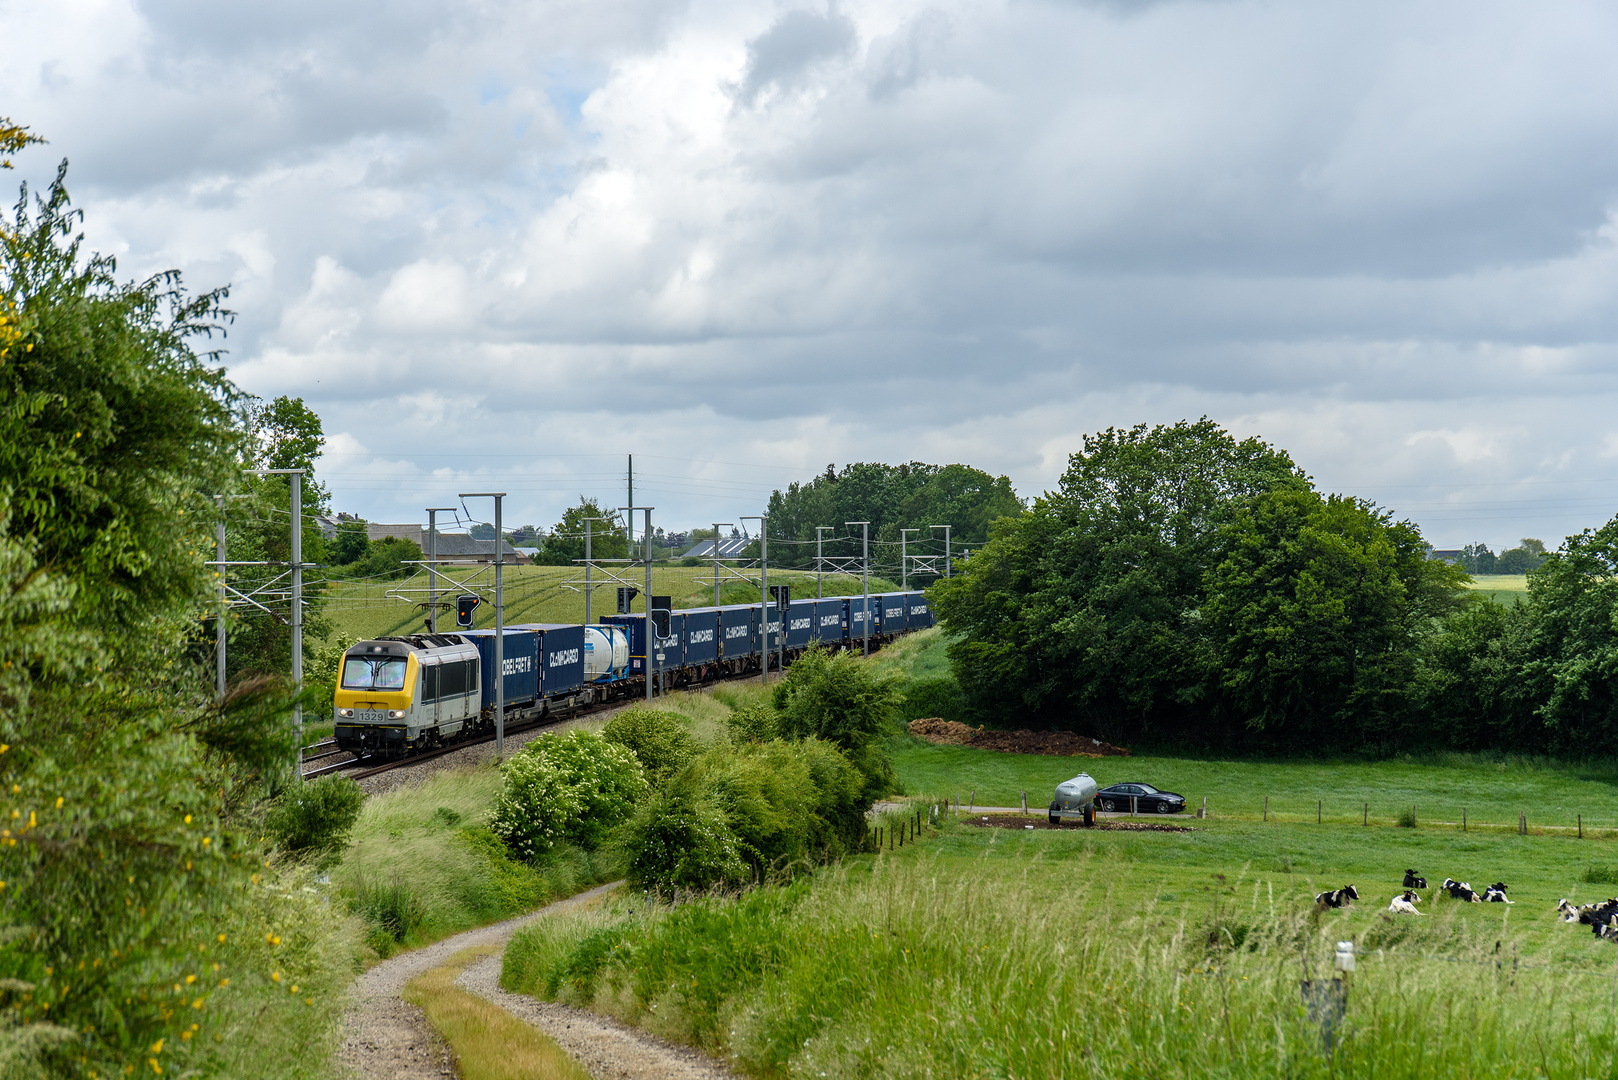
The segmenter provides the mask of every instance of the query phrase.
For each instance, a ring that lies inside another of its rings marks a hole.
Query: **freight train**
[[[667,630],[652,620],[652,648],[648,656],[646,615],[614,615],[597,624],[517,624],[504,627],[502,683],[506,720],[518,722],[591,703],[645,694],[649,660],[654,686],[666,689],[788,665],[814,643],[833,649],[858,647],[867,635],[874,646],[934,624],[932,609],[922,592],[894,592],[864,596],[789,601],[783,614],[775,603],[679,609],[669,613]],[[334,699],[335,739],[340,749],[368,755],[398,755],[493,731],[496,696],[494,630],[463,630],[458,632],[388,637],[355,643],[344,655]]]

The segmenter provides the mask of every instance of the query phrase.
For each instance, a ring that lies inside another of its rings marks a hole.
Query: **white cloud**
[[[36,185],[65,153],[91,240],[134,276],[177,264],[195,288],[233,282],[232,374],[252,392],[300,394],[327,419],[330,480],[341,507],[402,518],[461,482],[511,482],[515,516],[547,523],[579,492],[616,497],[627,452],[663,462],[643,481],[673,524],[754,511],[771,488],[850,460],[963,460],[1009,474],[1026,495],[1052,484],[1087,430],[1206,414],[1287,447],[1324,484],[1409,509],[1437,543],[1570,532],[1611,515],[1609,415],[1618,396],[1618,74],[1606,56],[1618,15],[1599,3],[1377,2],[1354,5],[898,0],[871,3],[606,0],[385,5],[369,0],[256,9],[178,0],[76,5],[69,13],[0,0],[0,34],[30,42],[31,63],[0,70],[6,110],[53,140],[18,163]]]

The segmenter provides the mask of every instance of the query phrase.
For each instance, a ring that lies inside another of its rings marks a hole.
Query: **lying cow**
[[[1478,903],[1482,902],[1482,897],[1473,890],[1469,883],[1455,881],[1446,877],[1441,887],[1451,898],[1465,902]]]
[[[1596,904],[1580,906],[1576,908],[1564,898],[1558,902],[1557,909],[1564,921],[1591,926],[1593,934],[1605,937],[1612,936],[1604,932],[1618,915],[1618,896]]]
[[[1396,914],[1406,914],[1421,915],[1415,906],[1420,900],[1419,895],[1413,890],[1409,890],[1401,895],[1394,897],[1390,902],[1388,910]]]
[[[1508,899],[1506,895],[1507,885],[1501,881],[1487,887],[1483,898],[1484,902],[1490,902],[1511,904],[1515,902]]]
[[[1417,870],[1413,869],[1406,869],[1403,882],[1403,886],[1406,890],[1427,888],[1427,882],[1425,878],[1419,876]]]
[[[1341,889],[1327,891],[1320,894],[1315,898],[1317,906],[1324,908],[1340,908],[1359,898],[1359,894],[1354,886],[1350,884]]]

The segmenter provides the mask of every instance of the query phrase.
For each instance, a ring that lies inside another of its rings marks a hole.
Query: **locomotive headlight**
[[[351,709],[340,708],[336,710],[337,716],[345,718],[353,718],[355,710]]]
[[[388,718],[393,719],[403,719],[406,715],[406,710],[389,710],[388,714]]]

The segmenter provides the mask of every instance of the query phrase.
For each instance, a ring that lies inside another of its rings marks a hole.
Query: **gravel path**
[[[617,886],[613,882],[522,916],[452,936],[427,947],[384,960],[355,980],[351,1004],[344,1016],[344,1037],[338,1056],[345,1073],[366,1080],[422,1080],[455,1075],[443,1043],[430,1028],[420,1010],[402,1000],[400,994],[408,981],[443,963],[462,950],[481,945],[502,945],[523,925],[538,918],[590,900]]]
[[[733,1074],[723,1065],[693,1049],[675,1046],[614,1020],[588,1012],[503,991],[498,984],[502,958],[495,955],[467,969],[456,984],[496,1004],[550,1036],[597,1080],[728,1080]]]
[[[409,980],[443,964],[460,951],[479,946],[503,946],[520,927],[537,919],[595,899],[616,887],[618,882],[600,886],[525,915],[452,936],[427,947],[384,960],[355,980],[352,1002],[344,1017],[344,1038],[338,1054],[343,1074],[365,1080],[429,1080],[456,1075],[448,1048],[431,1029],[420,1009],[403,1001],[400,995]],[[499,1005],[551,1036],[598,1080],[648,1080],[660,1077],[690,1080],[731,1077],[722,1065],[691,1049],[672,1046],[652,1036],[603,1017],[499,990],[500,956],[495,955],[469,968],[457,984]]]

